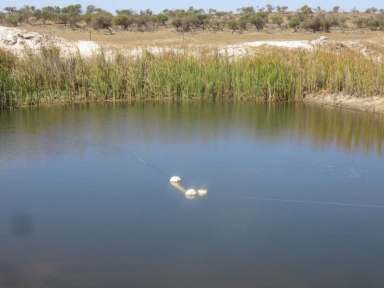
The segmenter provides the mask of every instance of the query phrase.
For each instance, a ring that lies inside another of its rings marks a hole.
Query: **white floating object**
[[[181,178],[178,176],[172,176],[169,181],[171,182],[169,183],[177,183],[181,182]]]
[[[189,189],[185,192],[185,196],[188,198],[193,198],[197,196],[197,193],[195,189]]]
[[[203,197],[207,195],[208,191],[205,189],[198,189],[197,194],[201,197]]]

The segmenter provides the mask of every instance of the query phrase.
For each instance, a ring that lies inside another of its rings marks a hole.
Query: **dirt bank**
[[[384,113],[384,97],[361,97],[351,96],[339,94],[317,94],[315,95],[309,95],[304,98],[304,103],[337,107],[345,108],[354,110],[379,113]]]

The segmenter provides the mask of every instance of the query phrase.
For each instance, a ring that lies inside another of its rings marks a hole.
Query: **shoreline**
[[[365,112],[371,113],[384,114],[384,97],[378,97],[380,96],[372,97],[358,97],[349,95],[339,94],[332,94],[326,93],[324,94],[316,94],[308,95],[303,98],[303,103],[308,104],[338,108],[356,111]]]
[[[275,101],[258,99],[228,100],[213,101],[208,99],[203,100],[198,98],[179,101],[171,98],[163,99],[118,99],[114,100],[110,99],[102,100],[98,99],[90,100],[61,101],[61,100],[50,102],[42,102],[37,104],[23,105],[18,106],[7,109],[0,110],[0,112],[20,110],[21,109],[29,109],[50,108],[83,105],[118,105],[165,104],[177,105],[192,104],[203,104],[205,103],[223,105],[221,104],[229,104],[234,105],[242,103],[255,104],[281,104],[288,103],[310,105],[327,108],[344,110],[362,113],[367,113],[371,114],[384,115],[384,98],[378,97],[369,97],[361,98],[354,96],[338,94],[317,94],[315,95],[307,95],[301,100]]]

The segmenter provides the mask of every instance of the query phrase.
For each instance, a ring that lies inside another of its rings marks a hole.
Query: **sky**
[[[165,9],[187,8],[193,6],[196,8],[213,8],[221,10],[234,10],[241,7],[248,6],[260,7],[268,4],[284,6],[287,6],[291,9],[296,9],[306,4],[312,7],[320,6],[324,9],[330,9],[335,6],[339,6],[344,9],[349,10],[356,7],[361,10],[371,7],[384,8],[384,0],[368,0],[364,1],[358,0],[325,0],[321,1],[317,0],[293,0],[289,1],[279,0],[259,0],[255,1],[249,0],[237,0],[233,1],[223,0],[142,0],[138,1],[120,0],[111,1],[93,0],[84,1],[82,0],[58,0],[54,1],[42,0],[31,0],[27,1],[23,0],[0,0],[0,7],[3,8],[9,6],[17,6],[32,5],[37,7],[48,6],[63,6],[76,3],[82,4],[85,8],[89,4],[97,5],[96,6],[113,12],[118,9],[132,9],[137,10],[149,8],[155,11],[161,11]]]

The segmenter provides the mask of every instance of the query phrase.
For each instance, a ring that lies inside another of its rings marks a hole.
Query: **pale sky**
[[[127,0],[107,1],[96,0],[92,1],[70,0],[59,0],[55,1],[41,0],[31,0],[27,1],[23,0],[0,0],[0,7],[3,8],[7,6],[15,6],[19,7],[25,5],[32,5],[37,7],[48,6],[62,6],[70,4],[79,3],[85,7],[89,4],[92,4],[110,11],[113,12],[117,9],[127,8],[137,10],[149,8],[155,11],[160,11],[164,9],[187,8],[190,6],[194,6],[196,8],[213,8],[221,10],[233,10],[245,6],[263,6],[267,4],[286,6],[295,9],[305,4],[315,7],[320,6],[325,9],[330,9],[336,5],[348,10],[349,10],[355,7],[362,10],[371,7],[384,8],[384,4],[383,0],[368,0],[364,1],[358,0],[328,0],[322,1],[310,0],[306,1],[302,0],[281,1],[271,0],[257,0],[259,1],[245,0],[226,1],[220,0],[166,0],[149,0],[131,1]]]

